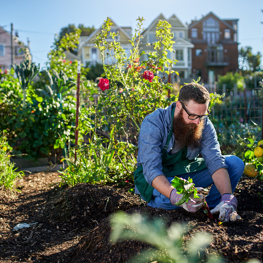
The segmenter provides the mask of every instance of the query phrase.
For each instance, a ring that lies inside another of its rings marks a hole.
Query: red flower
[[[5,69],[4,72],[6,75],[8,73],[7,69]]]
[[[72,64],[72,61],[69,61],[70,64]]]
[[[98,87],[103,91],[107,89],[109,89],[109,81],[110,80],[106,79],[101,78],[99,81]]]
[[[65,59],[61,62],[65,63],[67,61]]]
[[[153,82],[152,81],[154,77],[154,74],[150,71],[145,71],[143,74],[143,78],[147,80],[149,80],[149,82]]]
[[[34,113],[36,111],[32,110],[31,113]]]

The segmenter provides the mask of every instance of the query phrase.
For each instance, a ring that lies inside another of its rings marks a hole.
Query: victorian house
[[[195,79],[201,76],[201,81],[205,83],[212,84],[218,80],[218,75],[224,75],[229,72],[236,72],[238,68],[238,19],[221,19],[211,12],[199,20],[191,21],[188,27],[188,35],[194,47],[192,50],[192,74]]]
[[[191,77],[192,61],[192,54],[191,50],[194,46],[188,38],[188,29],[186,25],[182,23],[178,17],[174,13],[170,18],[166,19],[161,13],[157,18],[155,18],[146,30],[142,33],[144,37],[140,46],[140,49],[145,51],[146,54],[144,55],[143,59],[146,59],[147,53],[151,50],[152,46],[147,46],[147,43],[152,43],[156,41],[156,28],[159,20],[165,20],[172,26],[171,31],[173,34],[173,41],[176,41],[173,45],[173,52],[168,51],[168,58],[172,59],[176,59],[178,61],[172,65],[172,69],[178,72],[179,76],[177,74],[173,74],[171,78],[171,82],[178,82],[183,83]]]
[[[81,59],[82,63],[86,66],[92,65],[96,65],[96,63],[98,63],[102,64],[102,60],[100,52],[95,46],[96,35],[100,32],[101,28],[101,27],[96,30],[89,36],[84,36],[80,37],[80,39],[78,49],[78,55]],[[111,28],[111,32],[118,33],[116,40],[120,42],[121,47],[125,50],[127,57],[131,56],[130,55],[130,51],[132,48],[132,46],[130,42],[132,34],[132,28],[130,27],[121,27],[116,24],[112,19],[110,19],[113,24],[112,24]],[[105,60],[106,65],[107,64],[111,64],[115,62],[115,61],[114,57],[109,54]],[[109,33],[107,41],[113,41],[113,40]]]

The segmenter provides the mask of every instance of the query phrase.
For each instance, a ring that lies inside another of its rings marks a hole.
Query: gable
[[[203,26],[203,22],[210,20],[208,19],[213,19],[219,23],[219,24],[222,23],[226,25],[229,29],[234,30],[235,30],[231,25],[227,23],[223,20],[222,20],[218,17],[212,12],[209,13],[201,19],[197,21],[192,21],[190,25],[189,24],[189,29],[195,27],[199,25]]]
[[[174,14],[167,20],[171,25],[173,27],[187,28],[186,25],[183,24],[178,17],[177,18],[175,14]]]
[[[122,27],[119,27],[110,17],[110,19],[112,23],[111,27],[111,31],[115,32],[118,31],[119,33],[119,41],[122,43],[127,44],[125,43],[130,43],[131,37]],[[86,37],[86,39],[80,38],[79,51],[85,45],[94,45],[96,38],[97,34],[101,31],[102,27],[101,25],[99,28],[100,29],[95,30],[90,36]]]
[[[175,40],[174,46],[182,46],[190,48],[193,48],[194,46],[192,43],[184,39],[180,38],[179,38]]]

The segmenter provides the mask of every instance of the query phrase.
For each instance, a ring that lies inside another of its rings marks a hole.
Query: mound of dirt
[[[190,214],[184,210],[168,211],[160,209],[154,209],[146,206],[142,207],[133,208],[126,211],[127,214],[139,213],[150,218],[163,218],[167,223],[167,227],[175,222],[186,223],[191,229],[184,237],[184,241],[189,241],[196,232],[207,232],[213,235],[213,241],[206,251],[206,254],[219,254],[224,257],[227,262],[240,262],[252,258],[256,258],[262,261],[263,257],[263,186],[262,182],[249,179],[250,178],[243,178],[236,190],[236,195],[239,202],[238,212],[242,218],[241,221],[225,223],[219,225],[207,218],[205,214],[200,211],[194,214]],[[128,241],[112,244],[109,241],[110,232],[111,230],[108,218],[106,218],[93,230],[81,240],[76,250],[71,256],[71,262],[77,263],[82,262],[126,262],[133,257],[145,249],[151,249],[151,246],[137,241]]]
[[[109,216],[118,210],[122,210],[129,214],[140,213],[151,218],[159,217],[165,220],[168,226],[175,222],[183,222],[192,228],[183,238],[187,242],[196,232],[210,232],[213,236],[213,242],[206,251],[207,254],[215,253],[220,254],[229,262],[239,262],[252,258],[262,259],[263,251],[263,183],[246,177],[242,178],[235,193],[239,202],[238,211],[242,218],[239,222],[231,223],[225,223],[219,226],[206,217],[201,211],[191,215],[184,210],[170,211],[155,209],[145,206],[138,196],[128,192],[133,186],[126,182],[122,187],[114,185],[109,186],[81,184],[71,188],[59,187],[61,179],[56,172],[30,174],[19,180],[17,185],[21,192],[12,193],[6,190],[1,190],[0,199],[0,262],[114,262],[125,262],[145,249],[153,249],[150,245],[136,241],[126,241],[113,244],[109,242],[110,231]],[[17,231],[12,230],[19,223],[27,223],[31,226]]]

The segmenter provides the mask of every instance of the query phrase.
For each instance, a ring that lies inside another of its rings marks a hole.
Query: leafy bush
[[[115,244],[117,241],[134,240],[143,242],[149,244],[154,247],[153,249],[145,250],[130,260],[130,262],[139,262],[143,263],[148,262],[162,262],[185,263],[196,263],[200,262],[215,263],[221,263],[225,262],[221,256],[212,255],[208,255],[205,253],[205,249],[212,242],[212,238],[211,234],[205,233],[196,233],[186,245],[183,241],[183,236],[187,231],[188,229],[184,224],[174,223],[166,230],[165,222],[161,219],[154,219],[150,221],[147,217],[139,214],[128,215],[121,211],[111,215],[110,221],[112,229],[110,237],[110,241]],[[249,263],[259,263],[258,259],[252,259],[246,262]]]
[[[7,188],[12,189],[16,178],[21,177],[25,174],[21,171],[19,172],[15,172],[16,169],[14,169],[14,163],[10,162],[10,156],[11,158],[10,152],[12,151],[12,147],[8,144],[7,139],[5,135],[6,131],[3,131],[5,132],[1,134],[0,139],[0,188],[3,187]]]
[[[155,219],[151,221],[139,214],[128,215],[123,212],[119,212],[112,215],[110,220],[112,228],[110,239],[113,244],[118,241],[131,240],[136,240],[147,243],[153,246],[154,249],[144,251],[130,261],[133,262],[153,262],[151,261],[166,262],[191,263],[196,262],[211,262],[216,263],[223,262],[220,257],[212,256],[208,256],[206,261],[204,261],[205,257],[204,249],[212,242],[212,238],[210,234],[204,233],[197,233],[187,245],[184,245],[183,240],[183,236],[187,230],[186,226],[178,223],[173,224],[167,229],[162,219]]]
[[[106,138],[102,138],[95,134],[90,137],[87,144],[81,144],[77,150],[77,158],[75,163],[74,158],[74,154],[71,154],[71,158],[66,159],[69,166],[61,173],[62,183],[72,186],[76,185],[78,183],[121,183],[126,180],[132,181],[133,179],[132,173],[136,162],[135,156],[133,155],[135,146],[125,142],[121,142],[117,143],[113,137],[114,129],[111,129],[110,139]]]
[[[228,91],[234,90],[234,86],[237,85],[237,90],[243,91],[244,89],[244,79],[241,74],[237,73],[237,72],[233,74],[232,72],[228,72],[227,74],[223,76],[219,76],[219,79],[217,83],[218,91],[218,93],[222,94],[223,92],[223,85],[225,84]]]

